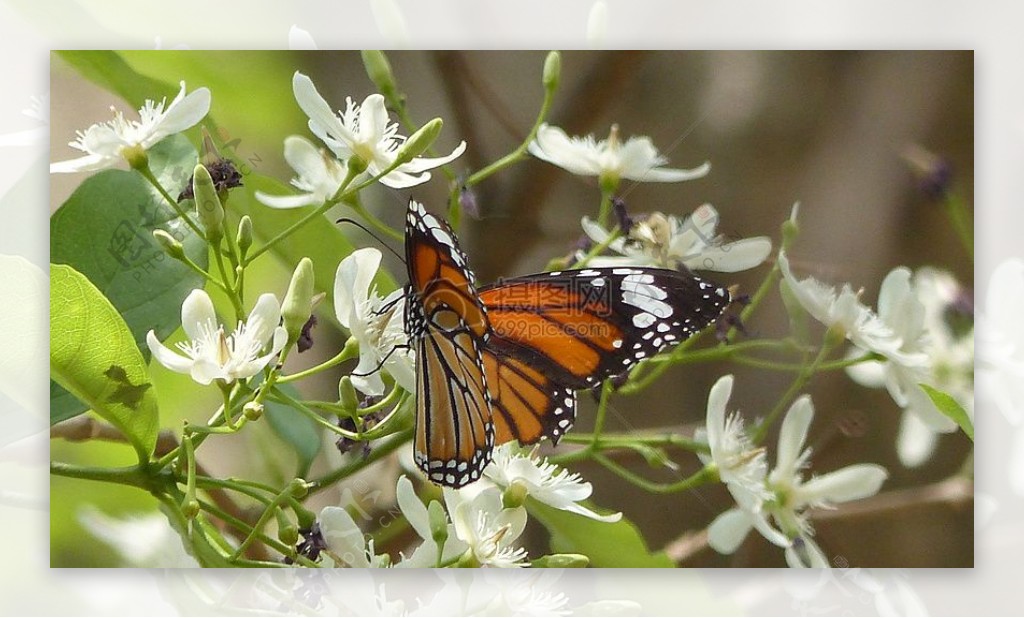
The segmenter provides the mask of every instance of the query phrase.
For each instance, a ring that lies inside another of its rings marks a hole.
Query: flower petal
[[[753,526],[753,519],[750,513],[736,508],[732,508],[717,516],[710,525],[708,529],[708,545],[717,552],[723,554],[733,554],[749,533]]]
[[[380,183],[394,189],[403,189],[408,188],[422,184],[430,180],[431,175],[428,171],[417,175],[410,175],[396,169],[380,179]],[[382,170],[370,171],[375,174]]]
[[[775,469],[783,476],[790,477],[796,474],[797,463],[806,440],[809,428],[814,414],[813,405],[809,396],[803,395],[794,402],[788,410],[782,423],[779,436],[777,457]]]
[[[222,366],[210,359],[201,357],[195,360],[190,369],[190,374],[193,380],[203,385],[207,385],[218,379],[228,382],[234,380],[233,376],[229,375]]]
[[[366,568],[370,566],[366,553],[366,540],[362,532],[345,509],[338,507],[324,507],[319,516],[321,532],[330,552],[337,556],[348,565],[358,568]]]
[[[722,376],[712,387],[708,397],[706,427],[708,442],[714,452],[721,439],[725,429],[726,407],[729,401],[733,385],[733,375]]]
[[[210,90],[204,87],[199,88],[185,96],[185,82],[181,81],[181,91],[165,111],[164,115],[157,125],[152,142],[145,144],[146,148],[166,136],[182,132],[198,124],[208,114],[211,103],[211,95]]]
[[[542,124],[538,129],[535,138],[528,147],[528,151],[537,158],[563,168],[578,175],[600,175],[601,169],[597,162],[596,149],[591,139],[589,144],[582,140],[571,140],[561,128]]]
[[[359,306],[363,304],[368,297],[370,285],[379,267],[382,257],[381,252],[377,249],[369,247],[358,249],[342,260],[337,269],[334,290],[334,295],[337,318],[342,325],[351,330],[355,325],[355,320],[361,320],[364,316],[359,315]]]
[[[428,511],[426,507],[415,493],[412,483],[406,476],[401,476],[398,481],[396,491],[397,502],[403,514],[410,525],[420,537],[429,543],[434,544],[430,528]]]
[[[785,549],[785,555],[787,563],[791,568],[822,568],[826,569],[830,566],[826,557],[820,548],[812,538],[808,536],[801,536],[799,542],[793,544]]]
[[[888,476],[886,469],[876,464],[854,464],[812,479],[801,486],[798,491],[798,500],[805,504],[825,504],[846,502],[871,496],[877,493]]]
[[[154,358],[161,364],[172,371],[185,374],[189,373],[193,364],[193,361],[175,352],[161,343],[156,336],[154,330],[148,332],[146,340],[149,348]]]
[[[259,349],[263,349],[270,340],[278,326],[281,319],[281,306],[275,295],[266,292],[258,298],[246,322],[247,329],[256,329],[251,331],[252,340],[260,343]]]
[[[411,174],[416,174],[427,170],[436,168],[451,162],[463,154],[466,149],[466,142],[462,141],[449,155],[442,157],[436,157],[432,158],[426,157],[417,157],[399,167],[400,171]]]
[[[366,145],[376,145],[384,138],[389,120],[384,97],[380,94],[375,93],[366,97],[360,107],[358,131],[356,142]]]
[[[905,410],[901,416],[899,432],[897,438],[897,451],[900,461],[905,467],[912,468],[918,467],[927,461],[934,451],[937,444],[938,434],[920,419],[917,414]]]
[[[766,260],[772,249],[771,240],[767,237],[756,237],[732,242],[718,246],[711,246],[704,249],[697,255],[684,259],[683,263],[687,268],[699,270],[709,270],[717,272],[738,272],[756,267]]]
[[[315,134],[326,133],[338,139],[354,142],[356,137],[345,127],[326,101],[319,93],[310,78],[300,72],[296,72],[292,79],[293,92],[297,103],[310,119],[310,128]]]
[[[56,162],[50,164],[50,173],[73,173],[102,170],[111,167],[117,163],[120,159],[98,154],[88,154],[88,155],[74,159]]]
[[[195,289],[188,296],[182,304],[182,327],[189,339],[194,341],[203,338],[203,327],[211,327],[216,328],[217,322],[216,315],[212,301],[207,293],[200,289]]]
[[[709,173],[711,166],[709,162],[706,162],[695,168],[689,169],[657,168],[651,169],[642,175],[634,178],[627,174],[623,174],[623,178],[646,182],[679,182],[702,178]]]
[[[316,195],[312,193],[304,193],[296,195],[288,195],[276,196],[267,194],[261,191],[256,191],[255,196],[258,201],[271,208],[284,209],[298,208],[313,205],[321,205],[325,202]]]

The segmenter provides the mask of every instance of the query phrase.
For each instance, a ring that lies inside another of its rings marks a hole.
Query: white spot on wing
[[[643,312],[633,316],[633,324],[638,328],[646,328],[653,324],[656,320],[656,317],[650,313]]]

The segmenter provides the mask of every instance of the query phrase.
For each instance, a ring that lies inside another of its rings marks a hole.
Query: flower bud
[[[288,334],[290,344],[294,344],[302,334],[303,328],[312,314],[312,304],[314,293],[314,274],[312,261],[308,257],[304,257],[300,261],[293,274],[282,307],[283,324]]]
[[[188,519],[192,519],[200,512],[200,505],[196,499],[192,498],[193,499],[187,499],[182,503],[181,508],[182,514]]]
[[[180,242],[164,230],[158,229],[152,232],[154,238],[165,252],[172,257],[181,261],[185,256],[183,246]]]
[[[278,539],[287,546],[294,546],[298,540],[298,529],[295,523],[291,522],[285,515],[282,509],[278,509],[276,512],[278,527]]]
[[[242,259],[246,256],[248,249],[252,246],[253,240],[253,226],[252,221],[249,215],[245,215],[240,219],[236,238],[236,242]]]
[[[287,489],[291,496],[297,499],[302,499],[308,494],[309,484],[301,478],[295,478],[290,481]]]
[[[344,411],[354,415],[359,405],[359,400],[355,389],[349,376],[343,376],[339,383],[339,402]]]
[[[405,163],[420,155],[429,148],[439,135],[443,125],[442,118],[435,118],[425,124],[412,135],[408,139],[402,146],[397,154],[396,159],[398,163]]]
[[[264,411],[264,405],[258,402],[253,401],[246,403],[243,407],[243,414],[248,420],[253,421],[258,420],[262,415]]]
[[[560,54],[558,51],[550,51],[545,60],[542,77],[542,82],[546,90],[550,92],[555,90],[559,86],[561,69]]]
[[[384,53],[379,50],[363,50],[361,53],[365,69],[368,76],[382,94],[389,98],[393,97],[396,92],[396,86],[391,67]]]
[[[223,235],[223,229],[224,211],[219,198],[212,178],[206,167],[200,164],[195,167],[193,178],[193,191],[198,217],[205,230],[211,244],[219,242]]]
[[[448,521],[443,508],[440,502],[433,500],[428,505],[428,520],[431,532],[432,538],[437,545],[439,549],[442,548],[448,537]]]
[[[586,568],[589,564],[589,557],[579,554],[553,554],[541,557],[531,562],[531,566],[541,568]]]
[[[799,233],[799,226],[797,217],[800,205],[798,201],[792,208],[791,215],[782,225],[782,249],[785,250],[791,247]]]

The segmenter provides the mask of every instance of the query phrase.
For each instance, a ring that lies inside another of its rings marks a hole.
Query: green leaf
[[[943,414],[956,422],[973,443],[974,440],[974,430],[972,421],[965,410],[954,398],[947,394],[925,384],[920,384],[920,386],[930,398],[938,410]]]
[[[277,257],[290,269],[304,256],[313,260],[316,290],[327,294],[324,300],[333,305],[333,289],[336,271],[341,260],[352,252],[354,247],[328,214],[313,219],[283,241],[276,244],[269,252]],[[294,189],[276,180],[263,176],[254,174],[244,177],[244,188],[233,191],[227,208],[239,218],[246,213],[252,218],[254,233],[258,240],[254,245],[254,250],[311,212],[313,207],[293,209],[277,209],[266,206],[256,200],[254,192],[259,191],[274,195],[293,194]],[[385,294],[396,288],[394,280],[382,268],[375,280],[379,293]],[[236,218],[229,233],[235,233],[238,224]]]
[[[131,68],[119,53],[106,50],[63,50],[54,52],[79,72],[83,76],[103,88],[124,98],[136,108],[141,107],[146,99],[158,101],[165,96],[170,100],[178,93],[180,87],[176,84],[172,85],[143,75]]]
[[[188,256],[202,268],[207,266],[208,253],[205,241],[189,229],[152,186],[135,171],[107,170],[86,179],[50,219],[51,262],[69,265],[84,275],[104,294],[123,317],[137,344],[149,353],[143,343],[147,332],[152,329],[162,341],[180,325],[181,304],[191,290],[204,286],[203,278],[183,264],[169,257],[152,237],[152,230],[163,229],[181,241]],[[174,196],[186,185],[197,158],[195,150],[183,136],[171,136],[150,149],[150,165],[163,186]]]
[[[70,267],[62,265],[51,265],[50,284],[51,303],[50,314],[50,356],[51,378],[120,430],[138,452],[140,461],[146,461],[154,451],[158,430],[157,398],[148,376],[144,359],[120,314],[87,278]]]
[[[636,525],[624,518],[614,523],[601,522],[576,514],[564,511],[530,500],[527,505],[529,513],[546,527],[551,536],[551,552],[566,554],[581,554],[589,557],[591,566],[598,567],[646,568],[671,568],[675,566],[670,558],[662,552],[650,552]]]
[[[312,463],[320,451],[322,446],[320,429],[316,422],[284,404],[269,401],[264,403],[264,415],[275,434],[291,446],[298,456],[299,462],[296,476],[301,478],[306,476]],[[276,387],[293,398],[300,399],[301,395],[295,388],[289,385],[280,385]]]

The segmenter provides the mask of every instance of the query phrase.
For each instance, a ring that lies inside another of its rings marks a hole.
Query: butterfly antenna
[[[344,217],[336,220],[336,224],[348,223],[358,227],[377,240],[379,244],[387,249],[394,255],[404,264],[406,263],[405,257],[401,255],[389,245],[382,238],[358,221],[347,217]]]

